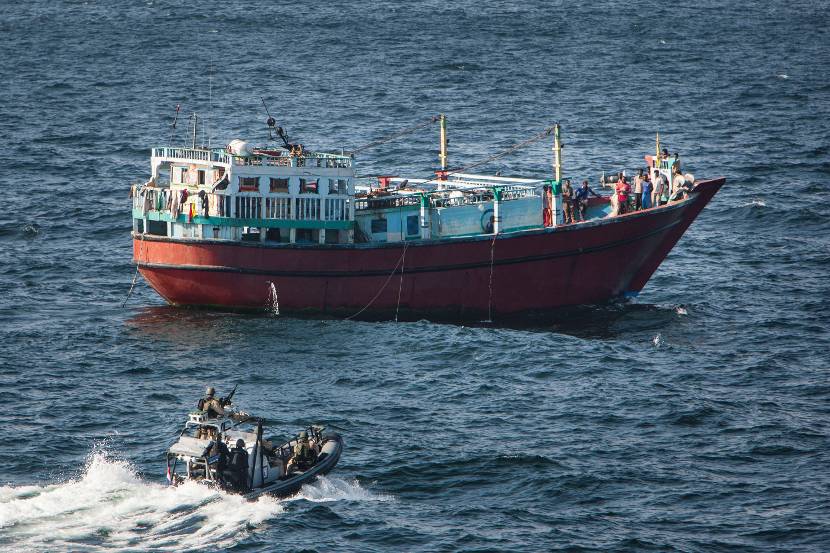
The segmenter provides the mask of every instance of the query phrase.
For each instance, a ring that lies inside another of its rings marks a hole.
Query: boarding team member
[[[215,391],[214,387],[210,386],[206,389],[206,396],[198,401],[198,408],[203,411],[206,411],[209,418],[214,418],[225,415],[224,409],[220,401],[215,396]]]
[[[294,448],[294,454],[288,464],[288,468],[295,468],[302,471],[306,470],[312,466],[316,460],[316,453],[311,447],[309,443],[308,434],[306,431],[302,431],[299,435],[297,442]]]

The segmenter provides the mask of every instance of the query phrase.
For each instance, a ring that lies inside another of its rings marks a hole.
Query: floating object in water
[[[687,315],[688,313],[687,309],[681,306],[677,306],[675,309],[675,312],[679,315]]]
[[[659,333],[653,338],[652,342],[655,347],[660,347],[663,343],[662,335]]]

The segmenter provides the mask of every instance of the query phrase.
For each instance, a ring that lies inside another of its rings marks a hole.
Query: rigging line
[[[139,273],[139,263],[140,262],[136,261],[136,269],[133,277],[132,282],[127,295],[122,303],[121,308],[125,307],[133,292],[136,284]],[[140,241],[139,250],[139,259],[141,258],[141,254],[143,246],[144,238],[144,233],[142,232]]]
[[[398,261],[393,269],[387,277],[386,281],[384,283],[372,299],[362,308],[356,313],[350,316],[345,318],[344,320],[350,320],[358,316],[371,306],[374,302],[380,295],[386,287],[391,279],[397,271],[403,260],[409,243],[405,243],[405,246],[401,257]]]
[[[497,234],[494,234],[493,239],[491,243],[491,247],[489,280],[488,289],[488,316],[487,323],[492,323],[492,306],[493,284],[494,255],[495,246],[496,242]]]
[[[405,262],[405,256],[409,243],[405,242],[404,248],[402,256],[402,261],[400,275],[398,295],[396,307],[395,322],[398,322],[399,309],[402,290],[402,284],[404,272]]]
[[[463,173],[473,168],[477,167],[506,156],[513,152],[549,136],[553,133],[555,127],[550,127],[522,142],[516,144],[507,149],[474,163],[460,168],[442,172],[446,176],[458,173]],[[440,182],[440,179],[433,177],[420,184],[427,184],[433,182]]]
[[[528,145],[540,140],[551,135],[554,131],[554,127],[550,127],[536,135],[503,151],[478,162],[466,166],[462,168],[450,171],[446,174],[452,174],[461,172],[465,172],[470,169],[474,168],[505,156]]]
[[[411,127],[406,128],[390,135],[388,135],[377,140],[366,144],[350,151],[351,154],[355,154],[360,152],[391,141],[407,134],[409,134],[434,123],[438,121],[441,118],[437,115],[432,117],[428,120]]]

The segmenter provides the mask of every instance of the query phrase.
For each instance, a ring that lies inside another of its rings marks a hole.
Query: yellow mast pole
[[[655,161],[655,165],[659,170],[660,164],[660,144],[659,131],[657,131],[656,136],[656,148]]]
[[[446,118],[444,114],[440,114],[439,118],[440,128],[440,152],[439,157],[442,171],[446,171],[448,166],[447,142],[446,123]]]
[[[554,163],[555,175],[555,179],[557,182],[561,180],[561,153],[560,130],[560,126],[557,122],[554,126],[554,155],[555,159]]]

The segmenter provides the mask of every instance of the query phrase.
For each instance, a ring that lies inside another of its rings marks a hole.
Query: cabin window
[[[204,185],[206,181],[206,172],[203,170],[198,170],[197,173],[197,184],[200,185]]]
[[[411,215],[407,217],[407,236],[413,236],[419,233],[419,215]]]
[[[375,219],[371,221],[371,231],[373,234],[378,233],[387,233],[387,219]]]
[[[339,242],[339,231],[334,229],[326,229],[325,232],[325,244],[335,244]]]
[[[162,221],[156,221],[148,220],[147,225],[147,234],[161,236],[167,236],[167,223]]]
[[[269,189],[271,193],[289,193],[289,180],[286,178],[275,178],[271,177],[270,180]]]
[[[318,184],[317,180],[306,179],[300,178],[300,193],[309,193],[318,194]]]
[[[187,183],[188,174],[188,170],[189,169],[181,167],[183,168],[179,168],[179,182],[183,184]]]
[[[239,177],[239,185],[240,191],[258,191],[259,187],[259,177]]]
[[[271,241],[275,241],[277,242],[281,241],[281,234],[279,228],[268,228],[266,232],[266,240]]]
[[[329,194],[337,194],[344,195],[348,194],[348,179],[331,179],[329,186]]]

